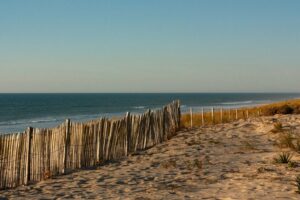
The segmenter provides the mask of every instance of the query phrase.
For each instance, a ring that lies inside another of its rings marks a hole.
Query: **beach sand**
[[[96,169],[83,170],[37,183],[29,186],[23,186],[13,189],[0,192],[0,197],[6,197],[10,199],[138,199],[248,199],[300,199],[295,180],[296,176],[300,174],[300,154],[294,152],[292,160],[299,165],[294,168],[289,168],[287,164],[275,164],[273,158],[283,151],[275,144],[280,133],[270,133],[276,121],[280,121],[286,130],[293,129],[294,134],[300,134],[300,115],[278,116],[256,118],[225,124],[180,131],[177,135],[170,140],[148,150],[129,157],[123,160],[101,166]]]

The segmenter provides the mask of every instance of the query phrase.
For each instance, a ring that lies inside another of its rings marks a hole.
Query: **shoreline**
[[[28,127],[45,128],[53,128],[64,122],[66,119],[70,119],[71,121],[78,122],[85,122],[103,117],[111,118],[124,116],[127,113],[122,111],[122,112],[107,113],[91,114],[85,114],[62,116],[48,116],[36,118],[32,118],[7,121],[0,122],[0,135],[13,133],[22,132]],[[190,112],[190,108],[192,108],[194,113],[202,112],[201,111],[203,107],[205,112],[210,112],[211,108],[213,107],[217,109],[221,108],[226,109],[237,109],[252,108],[271,104],[276,103],[295,100],[300,98],[298,97],[293,97],[293,98],[282,100],[252,100],[224,102],[210,105],[202,105],[204,106],[199,105],[193,106],[186,105],[182,101],[181,110],[182,114],[186,114]],[[151,106],[144,105],[142,106],[132,106],[131,111],[132,114],[140,114],[146,112],[147,109],[157,109],[163,105]],[[260,103],[254,103],[256,102],[262,102]]]

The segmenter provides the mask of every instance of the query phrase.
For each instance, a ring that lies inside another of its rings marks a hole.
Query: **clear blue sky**
[[[9,0],[0,2],[0,92],[300,92],[300,0],[150,0],[108,0],[104,1],[98,0],[81,1],[77,0]]]

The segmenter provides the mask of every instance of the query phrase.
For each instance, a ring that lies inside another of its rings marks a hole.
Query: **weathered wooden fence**
[[[216,108],[212,107],[211,109],[206,109],[205,111],[203,107],[200,112],[198,108],[198,110],[194,110],[190,107],[189,112],[183,113],[182,117],[182,121],[181,125],[184,127],[196,127],[201,126],[218,124],[222,123],[226,123],[234,121],[241,119],[247,119],[251,117],[257,117],[262,115],[262,113],[260,109],[255,107],[251,108],[221,108],[223,107]]]
[[[27,184],[30,182],[35,182],[69,172],[75,169],[90,167],[110,161],[119,159],[139,150],[143,150],[153,146],[166,140],[172,136],[180,126],[180,105],[179,101],[175,101],[162,109],[154,111],[149,111],[141,115],[131,115],[129,112],[124,118],[116,120],[112,120],[105,118],[84,123],[78,123],[67,121],[56,128],[48,129],[29,128],[23,133],[0,135],[0,189],[9,188]]]

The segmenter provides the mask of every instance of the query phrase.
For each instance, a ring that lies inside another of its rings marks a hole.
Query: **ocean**
[[[140,113],[144,112],[148,109],[155,109],[160,108],[173,100],[180,99],[182,112],[187,112],[191,106],[196,111],[202,109],[209,109],[213,107],[231,108],[249,106],[296,98],[300,97],[300,94],[292,93],[214,93],[162,93],[130,94],[121,93],[117,94],[104,94],[99,94],[0,94],[0,134],[24,131],[28,126],[41,128],[54,127],[63,122],[68,118],[74,121],[86,121],[102,117],[123,116],[127,112],[136,113]]]

